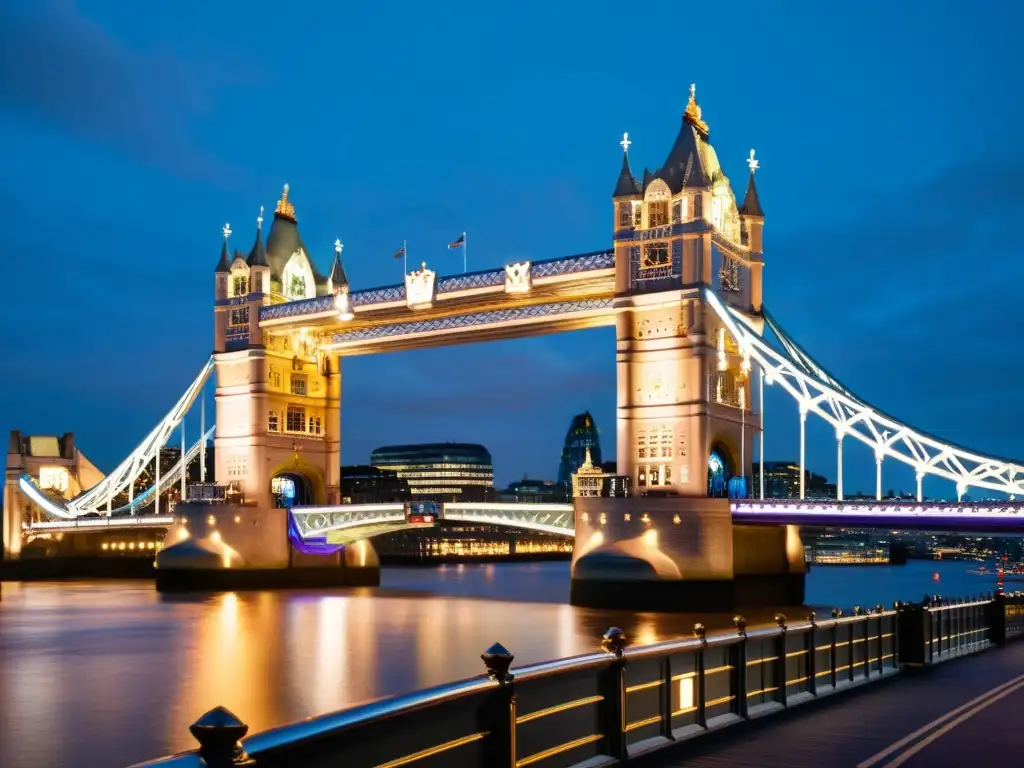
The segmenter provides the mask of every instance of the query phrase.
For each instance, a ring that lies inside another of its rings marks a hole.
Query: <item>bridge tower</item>
[[[760,406],[751,383],[756,372],[705,298],[709,291],[756,329],[762,328],[763,216],[754,179],[757,163],[751,151],[745,200],[739,204],[709,139],[709,131],[692,85],[678,134],[661,168],[635,179],[630,165],[628,133],[623,138],[623,163],[613,192],[617,384],[617,472],[630,476],[637,497],[626,499],[576,498],[576,535],[572,571],[572,599],[576,604],[639,609],[721,608],[731,602],[799,603],[803,595],[803,554],[797,529],[733,526],[728,496],[749,497],[754,439],[760,429]]]
[[[762,271],[761,232],[763,220],[751,169],[746,202],[740,208],[710,140],[693,87],[677,137],[662,168],[653,173],[645,169],[641,182],[632,177],[626,135],[621,171],[613,195],[616,274],[618,401],[617,455],[620,473],[630,475],[638,492],[656,491],[685,496],[725,496],[732,477],[734,493],[751,477],[753,438],[759,428],[759,414],[752,408],[750,368],[701,296],[710,287],[727,305],[743,313],[754,324],[760,323]]]
[[[333,266],[327,277],[318,272],[300,236],[294,207],[286,184],[264,245],[262,207],[258,218],[254,243],[247,256],[229,248],[230,227],[225,226],[221,256],[215,272],[216,470],[217,480],[263,508],[283,504],[322,504],[338,502],[340,477],[340,402],[341,376],[339,358],[317,350],[314,326],[277,332],[259,322],[259,307],[322,297],[328,310],[332,309],[332,296],[348,293],[348,283],[341,260],[341,242],[336,242]]]

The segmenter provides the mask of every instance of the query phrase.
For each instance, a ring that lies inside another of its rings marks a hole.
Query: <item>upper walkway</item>
[[[826,765],[830,768],[967,768],[991,761],[1006,765],[1018,764],[1022,740],[1018,722],[1024,703],[1024,643],[1012,643],[1005,648],[959,659],[918,672],[909,672],[887,681],[804,707],[689,741],[671,758],[655,764],[664,768],[815,768]]]

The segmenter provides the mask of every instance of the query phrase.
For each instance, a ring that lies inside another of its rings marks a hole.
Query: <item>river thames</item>
[[[447,566],[432,568],[384,568],[381,588],[342,591],[229,593],[187,598],[165,598],[144,582],[3,583],[0,617],[0,766],[121,766],[194,746],[187,727],[199,715],[218,704],[229,707],[255,730],[480,673],[480,652],[497,640],[514,652],[517,665],[594,650],[608,625],[622,626],[632,643],[642,644],[687,635],[697,619],[714,628],[728,627],[731,613],[716,616],[602,612],[568,606],[568,562],[553,563]],[[993,580],[968,574],[968,563],[912,561],[906,566],[816,567],[808,578],[807,601],[824,616],[828,606],[891,604],[894,599],[919,600],[925,592],[962,597],[994,588]]]

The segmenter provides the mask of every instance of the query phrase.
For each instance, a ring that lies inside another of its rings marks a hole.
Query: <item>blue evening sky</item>
[[[259,205],[272,206],[289,181],[304,239],[324,271],[340,236],[354,289],[398,282],[402,268],[391,256],[406,238],[411,255],[444,273],[461,271],[461,254],[444,245],[467,229],[471,269],[607,248],[621,134],[629,130],[634,170],[663,163],[693,81],[721,161],[742,195],[749,147],[758,149],[760,197],[766,212],[765,305],[819,361],[870,402],[920,428],[981,451],[1024,458],[1020,352],[1024,151],[1021,147],[1024,4],[1007,2],[702,3],[570,1],[330,3],[36,0],[0,8],[0,205],[7,290],[0,308],[3,428],[38,433],[74,431],[84,452],[106,470],[128,452],[184,389],[211,350],[213,273],[226,220],[248,250]],[[479,441],[492,451],[500,484],[522,475],[555,477],[562,438],[573,414],[590,408],[602,430],[606,454],[614,453],[614,332],[603,329],[560,336],[346,360],[344,368],[343,461],[361,463],[377,444],[442,440]],[[797,457],[797,409],[776,393],[767,403],[768,458]],[[835,477],[834,438],[820,423],[810,428],[810,468]],[[873,489],[874,467],[867,449],[847,447],[846,490]],[[911,473],[893,467],[884,484],[912,490]]]

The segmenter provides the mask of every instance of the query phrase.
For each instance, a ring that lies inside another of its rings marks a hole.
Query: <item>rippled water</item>
[[[3,584],[0,605],[0,766],[117,766],[193,746],[187,727],[202,711],[225,704],[257,730],[381,697],[480,673],[480,652],[497,639],[515,653],[517,665],[593,650],[608,625],[620,625],[635,644],[687,635],[697,619],[712,627],[728,627],[730,615],[700,616],[592,611],[568,606],[568,563],[385,568],[382,588],[343,591],[230,593],[196,598],[168,598],[157,595],[149,583],[115,582]],[[922,594],[970,595],[994,587],[990,580],[968,575],[965,563],[912,562],[906,566],[818,567],[808,579],[808,603],[819,606],[889,603],[894,599],[919,599]],[[770,614],[747,617],[754,623]]]

